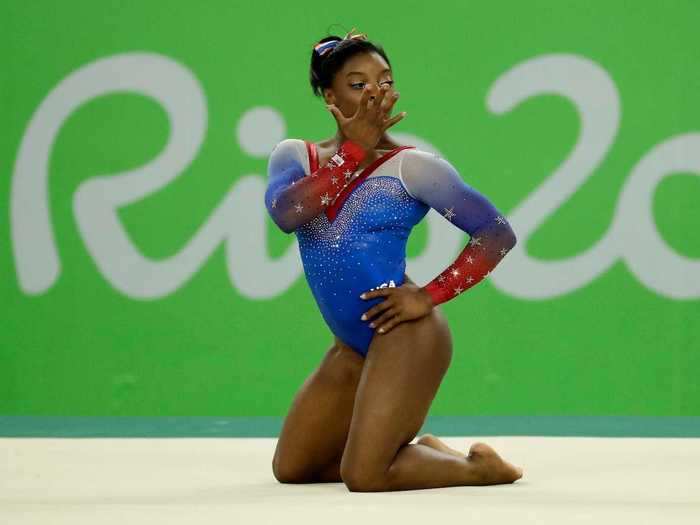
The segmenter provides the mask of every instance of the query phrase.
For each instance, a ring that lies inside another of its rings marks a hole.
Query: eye
[[[351,87],[355,88],[357,86],[362,86],[362,89],[364,89],[364,82],[361,82],[352,84],[351,83]],[[381,82],[384,83],[389,84],[390,86],[394,84],[394,81],[392,80],[388,81]]]

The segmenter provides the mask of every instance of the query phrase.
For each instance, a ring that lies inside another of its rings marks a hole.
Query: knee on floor
[[[347,464],[341,462],[340,475],[343,482],[350,492],[361,492],[382,491],[385,484],[384,476],[380,473],[367,469]]]
[[[309,478],[309,474],[305,469],[297,467],[288,462],[281,461],[276,458],[272,462],[272,469],[275,479],[281,483],[305,483]]]

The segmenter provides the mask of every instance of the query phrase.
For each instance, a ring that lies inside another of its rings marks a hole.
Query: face
[[[369,86],[370,92],[370,98],[378,95],[382,84],[386,84],[388,88],[385,97],[393,96],[394,91],[393,76],[389,66],[382,56],[375,52],[358,54],[347,60],[343,66],[336,74],[330,88],[324,89],[324,98],[327,104],[333,104],[340,109],[344,116],[351,117],[357,110],[365,85]]]

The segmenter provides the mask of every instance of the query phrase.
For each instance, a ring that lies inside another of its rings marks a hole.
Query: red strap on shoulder
[[[318,155],[315,143],[305,140],[309,160],[310,168],[310,174],[314,172],[318,169]]]

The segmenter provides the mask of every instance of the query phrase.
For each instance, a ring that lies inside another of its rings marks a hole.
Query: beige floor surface
[[[0,438],[0,523],[4,525],[25,524],[193,524],[321,524],[426,523],[551,524],[589,523],[604,524],[700,524],[700,439],[504,437],[445,437],[443,441],[463,451],[475,440],[491,444],[503,457],[525,469],[525,477],[514,484],[485,487],[460,487],[377,493],[352,493],[342,484],[281,485],[272,477],[271,460],[276,438],[69,439],[39,438],[26,439]]]

